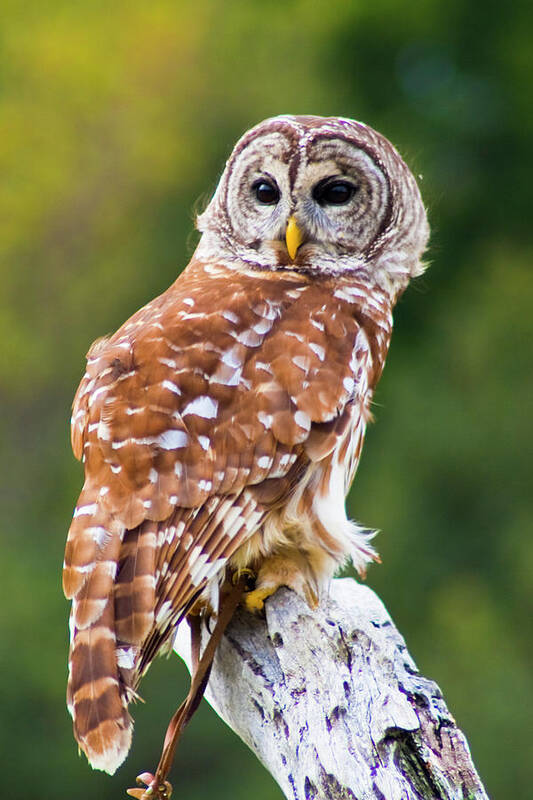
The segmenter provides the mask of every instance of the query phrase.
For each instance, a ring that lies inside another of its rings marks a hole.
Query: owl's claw
[[[276,592],[278,588],[285,586],[296,592],[308,605],[312,609],[317,608],[319,600],[317,587],[312,585],[310,577],[306,577],[306,565],[298,554],[278,555],[267,558],[260,567],[256,581],[256,588],[244,594],[243,603],[247,610],[253,613],[258,613],[263,610],[265,600]]]
[[[255,584],[256,578],[257,576],[255,572],[249,568],[243,567],[235,571],[232,576],[232,581],[233,585],[237,585],[238,581],[244,578],[246,588],[251,589]]]
[[[146,772],[137,776],[136,781],[140,787],[144,786],[146,788],[133,788],[127,790],[127,794],[137,800],[170,800],[172,793],[172,784],[166,780],[157,786],[156,778],[150,773]]]
[[[278,586],[270,587],[253,590],[244,594],[243,599],[244,604],[247,610],[252,613],[258,613],[262,611],[264,607],[264,601],[277,590]]]

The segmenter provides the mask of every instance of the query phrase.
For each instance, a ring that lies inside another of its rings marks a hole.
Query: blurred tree
[[[176,659],[156,664],[143,687],[147,705],[136,709],[138,729],[132,756],[116,778],[96,774],[77,758],[64,703],[67,606],[60,593],[60,568],[65,533],[82,474],[68,450],[68,410],[90,341],[112,329],[174,279],[194,248],[193,212],[211,192],[232,144],[244,129],[264,117],[283,112],[337,114],[363,119],[390,137],[423,179],[422,186],[433,224],[432,268],[398,306],[391,356],[376,399],[377,426],[372,428],[351,500],[352,515],[383,530],[377,541],[384,563],[368,576],[397,621],[425,673],[438,680],[467,735],[488,791],[501,798],[525,797],[531,784],[526,732],[530,724],[532,642],[524,634],[530,620],[533,559],[530,467],[532,454],[531,273],[533,246],[528,206],[533,155],[530,103],[532,4],[517,0],[503,12],[494,0],[478,4],[432,0],[422,3],[270,0],[260,3],[214,0],[49,3],[4,1],[0,30],[0,109],[2,125],[0,204],[0,391],[3,413],[0,419],[3,578],[0,747],[5,755],[4,794],[26,800],[39,790],[56,798],[115,797],[139,767],[154,762],[167,718],[183,691],[184,673]],[[189,730],[180,754],[183,775],[175,783],[190,799],[214,795],[220,798],[279,797],[270,779],[207,708]]]

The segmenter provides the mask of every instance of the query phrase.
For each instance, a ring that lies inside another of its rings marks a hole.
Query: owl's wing
[[[94,762],[108,764],[109,741],[118,741],[118,733],[108,734],[105,722],[93,720],[95,681],[86,671],[88,649],[100,673],[128,699],[128,692],[204,586],[256,529],[269,509],[287,498],[312,460],[320,460],[330,453],[358,394],[358,368],[371,356],[365,336],[348,303],[304,279],[248,276],[227,270],[206,274],[198,267],[188,269],[173,287],[136,314],[112,338],[96,343],[89,353],[87,370],[75,399],[72,424],[73,451],[84,460],[86,477],[69,533],[65,555],[64,592],[74,599],[72,618],[74,641],[71,649],[69,699],[78,740]],[[109,730],[121,730],[120,753],[127,751],[129,726],[125,705],[114,696],[117,707],[108,714]]]
[[[65,558],[64,585],[67,597],[79,596],[74,621],[84,628],[101,614],[116,573],[124,533],[150,521],[156,523],[154,574],[172,559],[183,562],[184,576],[196,575],[195,587],[206,582],[213,562],[220,566],[255,529],[267,508],[287,495],[309,461],[324,458],[335,446],[347,401],[357,395],[357,384],[370,356],[367,340],[346,301],[305,280],[248,277],[235,273],[206,278],[193,270],[128,321],[111,339],[98,341],[89,352],[87,372],[75,398],[72,425],[73,451],[84,459],[86,479],[70,529]],[[248,490],[244,507],[233,521],[243,491]],[[172,521],[179,511],[182,541]],[[173,603],[187,600],[174,590]],[[229,497],[234,509],[228,516]],[[121,564],[122,576],[130,574]]]
[[[323,458],[334,445],[334,427],[322,425],[340,416],[347,402],[357,391],[358,375],[371,355],[365,338],[346,301],[305,280],[248,277],[235,273],[208,276],[189,268],[174,286],[131,318],[111,339],[98,341],[88,353],[88,367],[74,401],[72,424],[73,450],[85,463],[86,479],[74,516],[67,547],[64,583],[67,596],[75,595],[91,574],[90,564],[100,561],[115,534],[138,527],[144,520],[157,522],[170,519],[176,508],[200,509],[210,497],[238,495],[247,487],[283,479],[298,461]]]

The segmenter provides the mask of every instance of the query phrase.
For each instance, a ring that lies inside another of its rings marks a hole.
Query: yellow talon
[[[244,602],[246,609],[252,613],[258,613],[264,609],[264,601],[273,594],[274,594],[278,587],[274,587],[267,587],[254,590],[245,594],[244,597]]]
[[[257,576],[255,572],[248,568],[240,568],[235,571],[232,576],[232,582],[235,586],[239,580],[244,577],[246,581],[251,583],[255,582]]]

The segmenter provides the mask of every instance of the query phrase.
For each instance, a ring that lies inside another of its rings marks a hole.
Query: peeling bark
[[[275,779],[288,799],[302,800],[486,800],[486,794],[471,759],[467,742],[447,708],[438,685],[420,675],[402,638],[378,597],[368,588],[350,579],[333,580],[329,598],[314,612],[294,593],[283,588],[267,601],[265,618],[255,617],[239,608],[218,648],[206,697],[223,720],[244,740]],[[190,664],[187,631],[180,630],[175,650]]]

